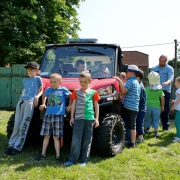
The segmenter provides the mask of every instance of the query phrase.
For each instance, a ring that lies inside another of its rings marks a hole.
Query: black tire
[[[116,155],[122,152],[124,147],[125,132],[124,127],[124,123],[122,119],[119,115],[115,114],[108,114],[103,120],[100,126],[94,130],[93,145],[98,151],[101,155],[111,157]]]
[[[41,134],[40,133],[42,121],[39,120],[38,112],[39,112],[38,108],[35,108],[34,111],[33,117],[32,117],[30,125],[28,131],[25,142],[24,146],[29,145],[31,145],[42,144],[43,137],[39,135]],[[7,124],[7,136],[9,140],[11,136],[11,133],[12,135],[15,120],[15,113],[11,115]]]
[[[10,117],[8,122],[6,132],[7,130],[7,136],[9,140],[13,131],[14,123],[15,117],[15,113],[10,116],[12,117]]]

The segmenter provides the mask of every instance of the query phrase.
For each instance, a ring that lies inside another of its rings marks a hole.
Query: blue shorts
[[[150,128],[152,124],[152,126],[153,128],[158,129],[159,125],[160,117],[161,110],[159,108],[155,107],[147,107],[147,109],[144,121],[144,127],[146,128]]]
[[[43,136],[50,136],[52,132],[53,134],[54,137],[59,137],[57,138],[63,137],[63,124],[64,126],[63,116],[61,115],[45,115],[41,129],[40,135]]]

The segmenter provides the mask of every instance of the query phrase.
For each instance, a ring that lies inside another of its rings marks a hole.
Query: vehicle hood
[[[118,87],[118,83],[117,83],[116,79],[112,78],[109,78],[105,79],[91,79],[91,82],[89,86],[92,89],[98,89],[102,87],[109,86],[107,85],[112,85],[112,84]],[[61,85],[62,87],[66,87],[67,89],[72,90],[80,88],[79,78],[62,78],[62,81]],[[50,82],[48,78],[42,78],[44,90],[49,87],[50,87]]]

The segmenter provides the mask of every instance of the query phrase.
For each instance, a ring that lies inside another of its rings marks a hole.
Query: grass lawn
[[[47,159],[38,162],[33,159],[41,152],[41,144],[34,146],[29,146],[25,147],[20,155],[16,157],[6,157],[3,155],[8,144],[8,140],[6,136],[6,130],[7,122],[13,111],[0,111],[0,180],[50,180],[57,180],[61,179],[66,180],[132,180],[169,180],[180,179],[180,143],[172,143],[173,138],[175,135],[174,121],[171,121],[171,130],[167,132],[162,131],[160,126],[160,138],[154,138],[152,129],[146,137],[144,143],[138,144],[136,148],[129,149],[125,146],[123,153],[120,154],[112,158],[105,158],[100,156],[94,152],[91,153],[90,161],[86,167],[82,167],[78,164],[71,167],[66,168],[61,164],[55,163],[55,153],[53,145],[51,143],[47,150]],[[65,162],[69,154],[70,147],[66,145],[61,150],[61,155]]]

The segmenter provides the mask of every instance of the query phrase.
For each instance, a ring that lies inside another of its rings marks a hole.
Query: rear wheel
[[[25,142],[25,145],[30,145],[41,144],[43,139],[43,138],[44,137],[40,136],[40,132],[41,128],[42,120],[39,119],[39,117],[38,113],[39,113],[38,109],[35,109],[34,112],[33,117],[32,117],[28,131]],[[15,112],[14,115],[13,113],[9,119],[7,126],[7,136],[9,140],[11,136],[11,133],[12,135],[15,120]]]
[[[124,147],[125,132],[124,127],[124,123],[122,119],[119,115],[115,114],[108,114],[103,120],[101,124],[94,132],[93,142],[96,149],[98,149],[99,153],[103,155],[103,156],[107,156],[111,157],[116,155],[122,152]]]

